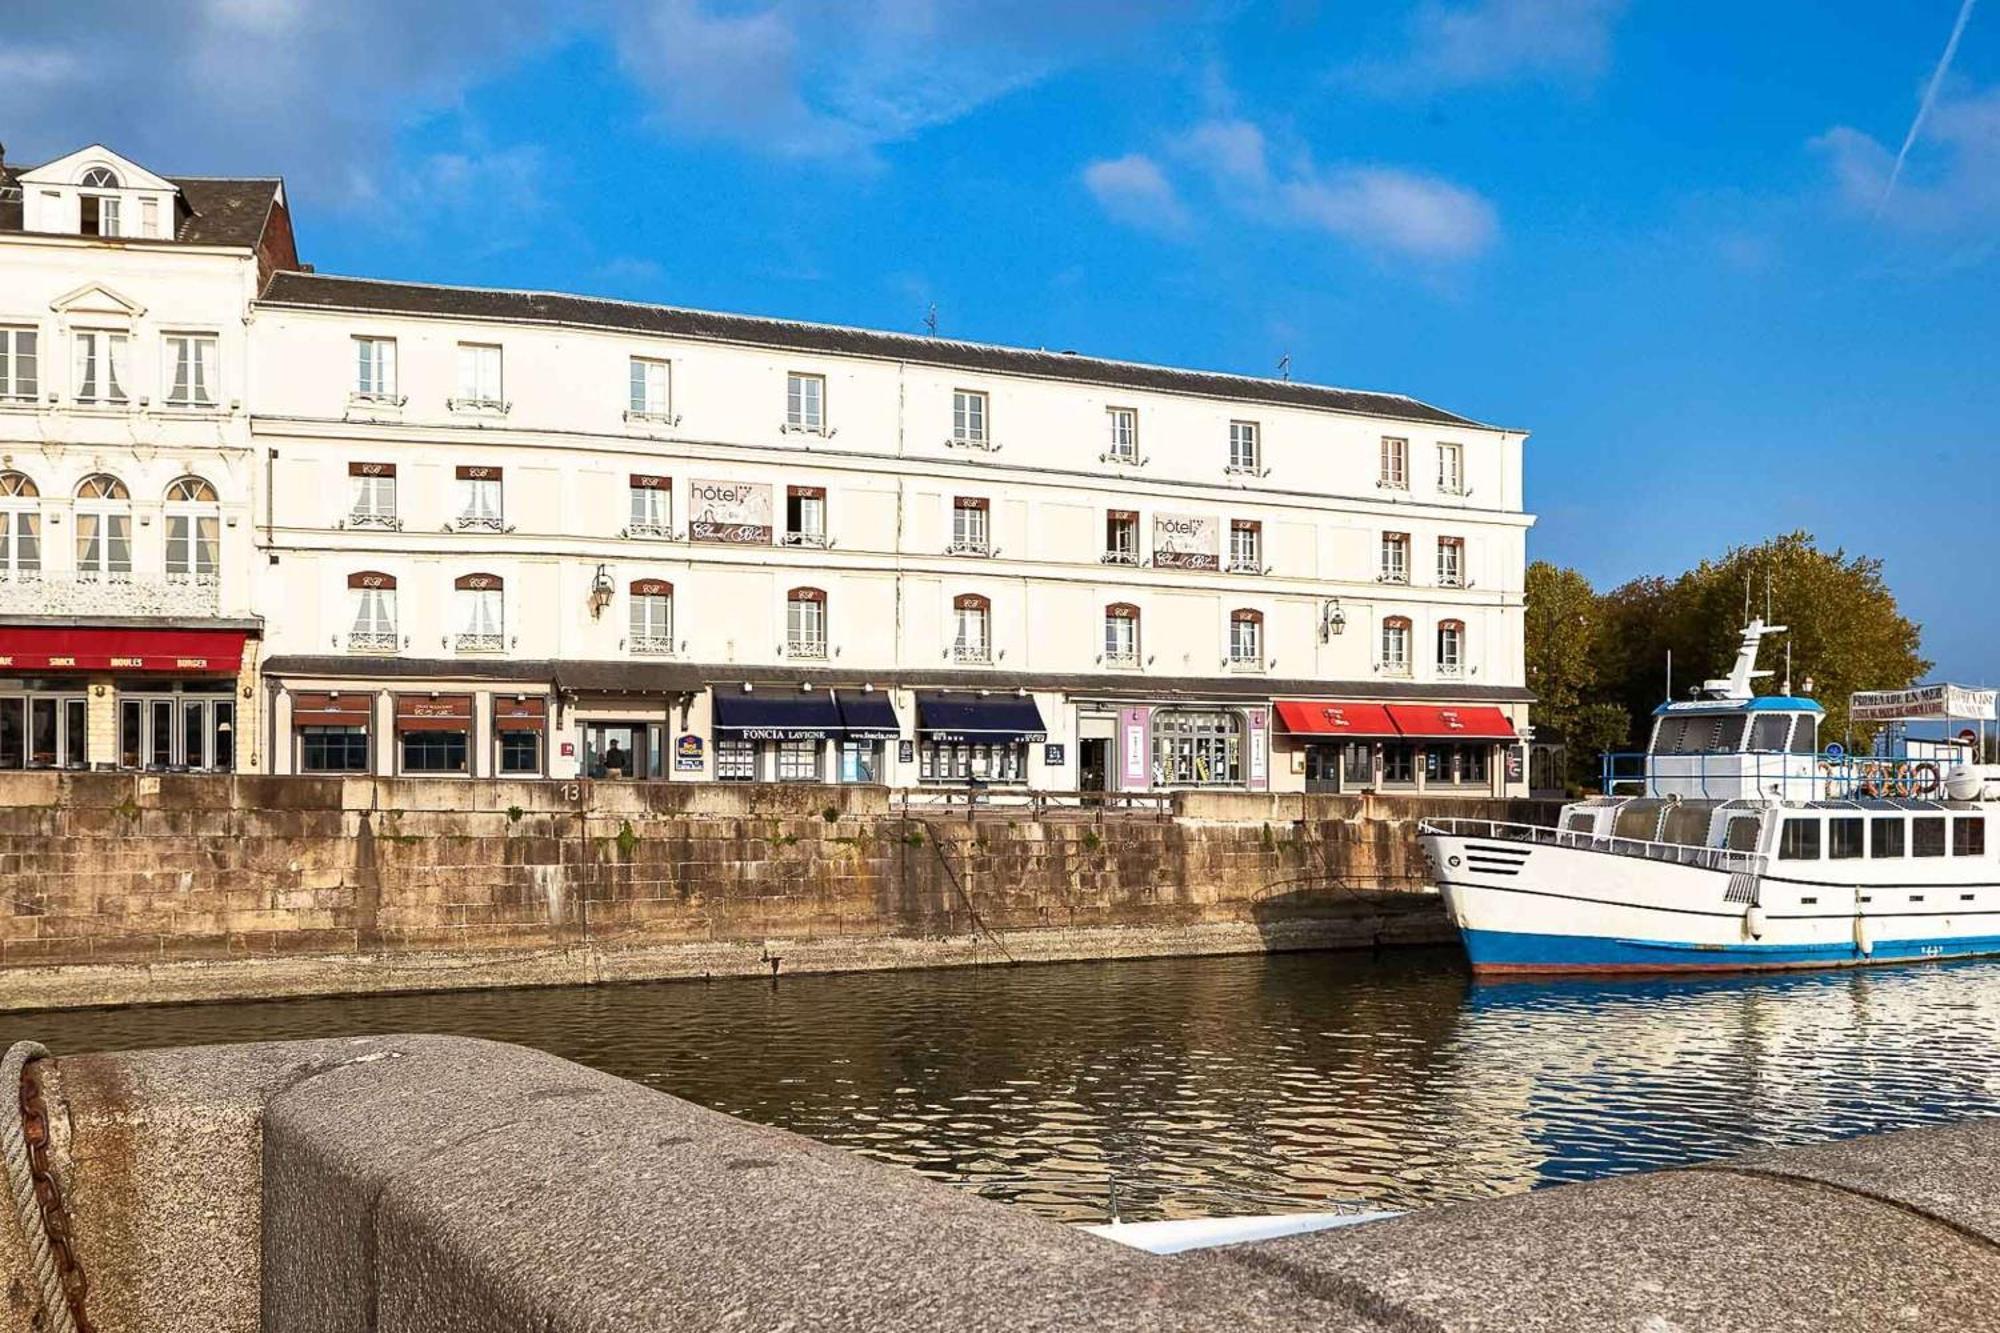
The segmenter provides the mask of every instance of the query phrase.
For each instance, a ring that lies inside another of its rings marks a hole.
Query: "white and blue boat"
[[[2000,954],[2000,864],[1988,826],[2000,809],[2000,766],[1981,766],[1977,732],[1914,739],[1907,724],[1993,720],[1995,692],[1944,685],[1852,696],[1856,720],[1890,724],[1867,757],[1821,743],[1822,708],[1804,693],[1757,694],[1759,642],[1785,627],[1750,622],[1733,673],[1657,710],[1646,752],[1605,759],[1604,794],[1564,806],[1555,827],[1437,818],[1421,825],[1421,841],[1476,974],[1652,973],[1832,967]]]

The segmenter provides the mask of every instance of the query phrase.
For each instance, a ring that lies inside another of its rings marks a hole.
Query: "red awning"
[[[1435,739],[1514,740],[1518,737],[1512,724],[1500,709],[1489,706],[1447,706],[1391,704],[1387,710],[1399,733],[1405,738],[1430,740]]]
[[[88,627],[0,626],[0,671],[77,671],[189,673],[232,676],[238,673],[247,633],[237,630]]]
[[[1317,736],[1393,737],[1398,734],[1385,706],[1375,703],[1281,700],[1275,705],[1279,720],[1289,733]]]

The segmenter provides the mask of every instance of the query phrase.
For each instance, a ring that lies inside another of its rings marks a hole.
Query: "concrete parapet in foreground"
[[[2000,1120],[1892,1135],[1426,1211],[1395,1220],[1171,1257],[1153,1256],[778,1130],[750,1124],[529,1049],[467,1039],[415,1036],[266,1044],[62,1058],[49,1082],[60,1162],[97,1329],[285,1333],[760,1329],[945,1330],[1763,1330],[1990,1329],[2000,1305]],[[34,1286],[20,1277],[18,1232],[2,1225],[9,1328],[30,1329]]]

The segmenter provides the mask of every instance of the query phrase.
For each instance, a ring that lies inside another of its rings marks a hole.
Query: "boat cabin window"
[[[1911,833],[1912,854],[1919,858],[1942,857],[1946,855],[1946,820],[1942,817],[1913,817]]]
[[[1792,736],[1790,750],[1794,754],[1813,754],[1817,752],[1817,719],[1811,715],[1798,715]]]
[[[1734,753],[1741,748],[1746,720],[1742,714],[1670,716],[1662,720],[1657,731],[1653,752],[1662,755],[1677,755],[1707,753]]]
[[[1657,841],[1662,803],[1653,801],[1639,802],[1634,801],[1620,808],[1617,812],[1614,822],[1614,833],[1617,837],[1643,841]]]
[[[1732,816],[1728,821],[1723,845],[1728,850],[1748,853],[1756,851],[1758,843],[1761,824],[1761,817],[1754,815]]]
[[[1985,855],[1985,819],[1979,816],[1966,816],[1953,819],[1953,855],[1976,857]]]
[[[1901,858],[1906,855],[1906,822],[1901,816],[1881,816],[1871,819],[1871,856],[1878,859]]]
[[[1755,716],[1751,733],[1750,750],[1758,752],[1781,752],[1785,750],[1792,716],[1786,714],[1765,712]]]
[[[1820,858],[1821,824],[1818,819],[1786,819],[1782,828],[1779,855],[1782,860],[1816,860]]]
[[[1827,852],[1830,860],[1858,859],[1864,856],[1864,820],[1858,818],[1833,818],[1828,821]]]
[[[1595,815],[1588,812],[1576,812],[1569,815],[1565,822],[1565,829],[1570,832],[1588,834],[1594,832],[1595,822]]]

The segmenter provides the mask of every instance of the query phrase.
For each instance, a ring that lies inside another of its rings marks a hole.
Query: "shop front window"
[[[1390,743],[1383,746],[1383,768],[1382,777],[1385,785],[1410,785],[1415,783],[1417,746],[1405,743]]]
[[[400,736],[402,768],[405,773],[447,773],[462,774],[467,771],[468,746],[466,733],[462,731],[411,731]]]
[[[757,758],[756,743],[745,740],[726,739],[715,742],[715,764],[717,780],[748,782],[756,780]]]
[[[1217,710],[1156,709],[1152,716],[1154,786],[1215,786],[1238,785],[1242,782],[1242,718],[1234,712]]]
[[[1026,773],[1026,744],[966,744],[925,740],[919,747],[919,777],[924,782],[960,782],[973,781],[1011,783],[1024,781]]]
[[[875,741],[842,740],[839,752],[839,782],[846,784],[876,784],[881,782],[882,744]]]
[[[779,782],[817,782],[821,780],[823,742],[816,740],[779,741],[776,748],[776,777]]]
[[[366,773],[370,770],[368,728],[357,725],[341,725],[320,726],[311,725],[298,728],[300,752],[300,771],[306,773]]]

